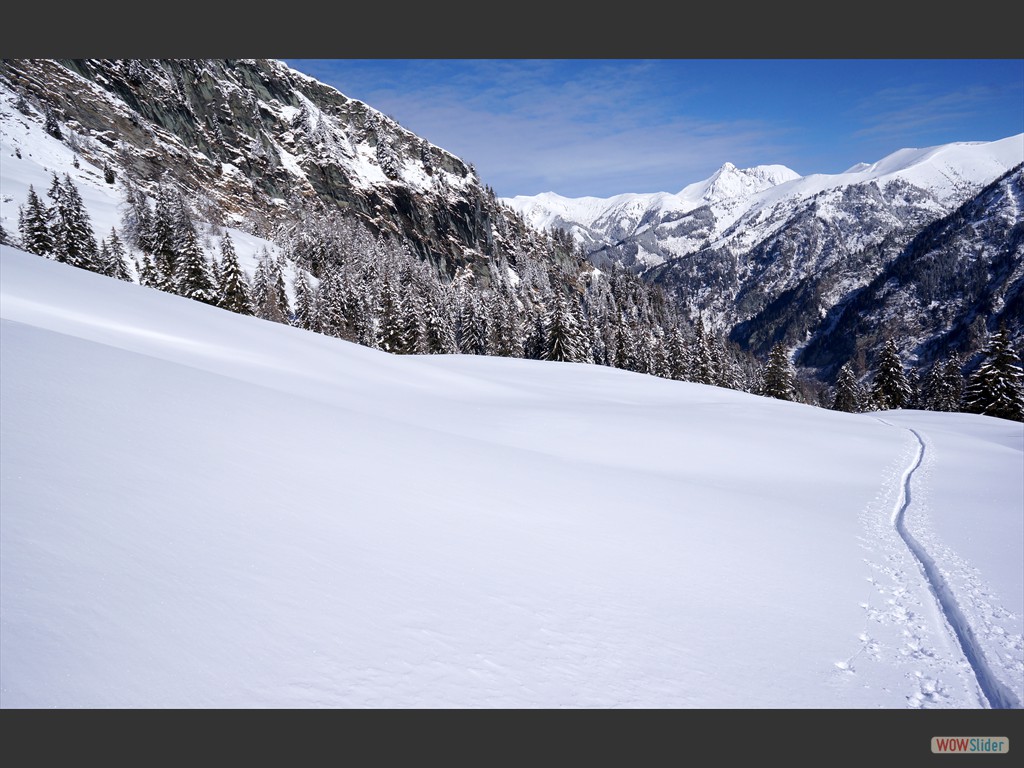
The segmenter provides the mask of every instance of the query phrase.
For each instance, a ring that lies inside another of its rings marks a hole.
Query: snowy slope
[[[108,238],[113,227],[121,232],[125,198],[124,187],[119,179],[113,184],[105,183],[102,169],[81,158],[78,169],[74,167],[75,152],[64,143],[47,134],[39,120],[29,119],[12,108],[13,96],[0,88],[0,98],[6,102],[0,110],[0,224],[9,235],[16,236],[18,232],[18,210],[26,203],[30,185],[45,204],[50,202],[46,196],[55,172],[61,180],[67,173],[79,191],[89,215],[96,240]],[[277,257],[280,251],[274,242],[230,226],[224,228],[231,236],[240,264],[250,277],[254,274],[261,252]],[[219,235],[207,223],[202,242],[207,253],[219,255],[218,246]],[[294,263],[286,261],[282,270],[290,300],[294,299]]]
[[[482,357],[397,357],[102,277],[3,247],[0,251],[0,698],[2,707],[987,707],[975,668],[980,659],[1011,705],[1024,699],[1022,426],[985,417],[909,412],[852,415],[592,366]],[[977,642],[963,649],[895,522],[901,511],[909,529],[935,560]]]

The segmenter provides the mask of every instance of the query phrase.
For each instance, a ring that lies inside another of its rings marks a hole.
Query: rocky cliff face
[[[397,233],[427,258],[450,273],[462,265],[484,272],[479,263],[501,250],[511,250],[530,236],[521,220],[499,203],[465,162],[408,131],[382,113],[274,60],[5,60],[0,63],[0,82],[51,110],[82,154],[93,162],[112,165],[147,192],[166,182],[178,185],[194,198],[207,198],[230,216],[268,224],[285,219],[302,204],[354,213],[382,232]]]

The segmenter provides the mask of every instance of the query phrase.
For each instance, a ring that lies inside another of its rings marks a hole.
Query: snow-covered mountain
[[[742,207],[752,195],[787,181],[800,178],[793,170],[777,165],[738,169],[731,163],[727,163],[708,179],[689,185],[678,193],[624,194],[608,198],[566,198],[551,192],[533,196],[519,196],[502,200],[522,214],[529,223],[542,228],[557,227],[569,231],[591,256],[592,261],[600,266],[606,266],[611,260],[603,256],[604,248],[615,245],[665,224],[679,221],[697,209],[712,207],[719,215]],[[664,258],[646,249],[618,255],[615,260],[624,264],[644,267],[663,262]],[[679,224],[675,226],[676,233],[682,231]],[[706,216],[697,216],[698,221]]]
[[[27,112],[45,111],[84,162],[97,168],[109,166],[151,195],[161,185],[175,185],[195,201],[207,200],[232,221],[258,233],[295,217],[304,203],[322,211],[354,213],[381,234],[399,234],[424,257],[450,273],[466,265],[486,275],[486,259],[529,241],[530,233],[500,205],[469,164],[409,131],[384,114],[274,60],[87,60],[0,60],[0,101],[7,110],[16,102]],[[17,112],[7,111],[7,119],[17,119]]]
[[[796,351],[829,330],[832,318],[858,292],[893,269],[897,255],[928,227],[957,211],[977,211],[976,199],[987,187],[1024,162],[1024,133],[993,142],[963,142],[922,149],[902,149],[872,164],[861,163],[842,174],[819,174],[801,177],[780,165],[739,170],[727,163],[710,178],[687,187],[677,194],[632,195],[572,200],[550,195],[513,198],[505,201],[538,226],[558,226],[571,230],[595,265],[623,264],[674,293],[693,315],[728,333],[735,342],[761,356],[780,340]],[[901,351],[913,364],[929,364],[938,355],[967,349],[937,343],[937,339],[965,340],[951,328],[987,313],[982,306],[962,306],[962,316],[933,316],[933,325],[918,325],[913,335],[898,336]],[[1006,246],[1014,272],[1024,260],[1018,237],[975,247],[981,255]],[[869,359],[888,335],[897,336],[908,328],[882,322],[865,341]],[[1012,282],[987,291],[1010,303],[1021,287]],[[905,315],[910,307],[893,294],[882,314]],[[1005,315],[1015,339],[1024,339],[1024,321]],[[945,284],[951,295],[963,289],[955,272]],[[1021,220],[1020,210],[1010,205],[1010,232]],[[817,368],[828,379],[838,365]],[[986,231],[981,221],[975,231]]]
[[[852,291],[824,315],[809,342],[800,349],[800,363],[823,370],[862,355],[862,350],[886,335],[916,342],[915,353],[919,359],[938,360],[955,351],[977,348],[978,341],[993,327],[1005,326],[1019,342],[1024,336],[1024,171],[1020,165],[992,182],[957,209],[922,229],[903,248],[893,248],[882,270],[861,289]],[[779,313],[773,320],[777,333],[787,333],[787,326],[799,326],[802,320],[794,313]],[[811,300],[802,308],[805,313],[825,311],[824,303]],[[825,285],[829,278],[823,275],[805,284]]]
[[[785,166],[771,165],[740,169],[727,162],[707,179],[686,186],[679,193],[625,194],[607,198],[565,198],[552,193],[503,199],[530,222],[539,227],[557,226],[572,231],[596,263],[619,262],[645,268],[704,249],[729,247],[736,252],[745,251],[768,237],[814,200],[816,213],[824,218],[840,218],[849,213],[843,203],[847,188],[870,184],[884,196],[888,191],[906,190],[906,184],[922,192],[912,200],[934,218],[951,210],[1024,159],[1024,134],[993,142],[965,142],[924,149],[902,149],[875,163],[856,166],[841,174],[819,174],[803,177]]]
[[[661,708],[1016,708],[1024,698],[1024,483],[1024,434],[1019,423],[977,415],[904,411],[855,415],[597,366],[476,356],[396,356],[109,278],[2,246],[0,267],[0,708],[292,707]]]

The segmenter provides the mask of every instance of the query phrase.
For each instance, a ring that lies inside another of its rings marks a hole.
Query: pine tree
[[[409,341],[406,335],[402,307],[402,300],[397,285],[391,279],[385,279],[381,288],[377,314],[379,323],[376,348],[396,354],[402,354],[407,352],[409,347]]]
[[[253,281],[252,298],[254,313],[257,317],[275,322],[289,324],[289,315],[281,310],[282,304],[280,293],[283,286],[283,281],[279,282],[278,277],[280,273],[275,260],[264,250],[259,259]]]
[[[438,290],[432,290],[427,294],[425,306],[425,319],[428,351],[433,354],[454,354],[458,352],[455,336],[454,325],[451,309],[451,294],[442,293]]]
[[[669,375],[671,379],[683,381],[687,379],[687,345],[682,330],[677,326],[673,326],[667,335],[666,344],[669,360]]]
[[[903,368],[895,341],[889,338],[884,344],[877,363],[877,370],[872,384],[871,395],[874,407],[879,410],[888,410],[906,407],[912,395],[911,389]]]
[[[136,272],[139,276],[139,281],[140,285],[156,289],[159,289],[159,277],[158,272],[151,258],[146,253],[142,253],[140,258],[135,259]]]
[[[208,257],[208,262],[210,271],[210,275],[218,298],[216,303],[219,305],[220,288],[223,278],[221,265],[215,253],[211,253]]]
[[[284,266],[283,257],[269,259],[270,277],[274,285],[274,291],[278,304],[278,311],[285,319],[286,323],[292,314],[284,277]]]
[[[457,336],[459,351],[464,354],[486,355],[487,351],[487,331],[488,319],[483,305],[477,293],[467,289],[460,291],[459,302],[460,311],[457,329]]]
[[[545,350],[545,335],[544,318],[543,314],[535,312],[528,322],[525,336],[524,347],[524,356],[528,359],[539,360],[544,358]]]
[[[63,137],[57,116],[51,106],[48,103],[44,108],[45,131],[60,141]]]
[[[176,245],[174,289],[178,295],[207,304],[216,305],[218,301],[218,295],[207,258],[201,246],[193,222],[187,217],[180,217],[178,221],[178,229],[176,233]]]
[[[253,309],[248,282],[237,257],[230,235],[225,229],[220,241],[221,258],[220,263],[220,281],[218,287],[218,306],[232,312],[245,315],[253,315]]]
[[[778,399],[791,401],[796,399],[795,380],[795,372],[785,347],[782,343],[778,342],[773,346],[762,372],[761,395]]]
[[[19,235],[21,239],[21,246],[24,250],[37,255],[49,257],[53,252],[53,241],[48,222],[48,210],[30,184],[26,205],[19,216]]]
[[[109,238],[108,255],[105,263],[104,274],[125,281],[132,281],[127,261],[127,255],[122,241],[117,232],[116,228],[112,227]]]
[[[744,376],[720,337],[713,335],[709,341],[709,346],[714,364],[714,384],[719,387],[733,389],[742,389],[742,383]]]
[[[962,362],[959,356],[954,353],[944,361],[937,361],[932,367],[925,379],[923,385],[923,407],[928,410],[944,412],[955,412],[959,410],[963,392]]]
[[[52,235],[54,259],[60,262],[95,271],[101,271],[101,266],[98,261],[98,250],[90,219],[78,190],[68,174],[65,174],[64,182],[60,182],[55,175],[49,192],[54,202],[51,208],[52,220],[50,231]]]
[[[153,254],[153,213],[145,196],[139,189],[130,184],[125,184],[125,199],[121,219],[121,232],[128,246],[148,254]]]
[[[925,400],[923,391],[924,385],[919,372],[917,368],[911,367],[905,374],[909,392],[907,399],[904,403],[903,407],[909,409],[923,409]]]
[[[698,318],[694,328],[695,334],[695,339],[690,351],[690,357],[688,365],[688,380],[697,383],[711,385],[715,383],[716,377],[715,363],[702,320]]]
[[[841,367],[836,380],[834,399],[831,406],[832,410],[855,413],[860,411],[861,396],[856,378],[849,361]]]
[[[490,295],[490,316],[492,321],[489,325],[488,332],[488,345],[489,353],[494,355],[519,358],[523,356],[523,336],[519,318],[514,306],[512,299],[501,292],[495,291]]]
[[[293,281],[293,285],[295,297],[295,325],[306,330],[319,330],[316,307],[316,295],[308,280],[306,271],[300,266],[296,265],[296,275]]]
[[[148,230],[144,235],[146,242],[142,249],[151,255],[156,274],[156,282],[154,286],[170,293],[175,290],[176,280],[178,240],[176,232],[178,225],[184,217],[175,215],[175,203],[168,188],[161,184],[153,213],[150,219]]]
[[[402,298],[401,307],[402,320],[406,342],[406,350],[408,354],[429,354],[430,352],[426,319],[426,307],[425,300],[416,286],[410,286]]]
[[[110,249],[106,239],[101,239],[98,244],[98,251],[96,259],[98,265],[100,265],[97,271],[105,275],[109,265],[112,259]]]
[[[1011,343],[1005,327],[1001,327],[996,333],[991,335],[983,352],[984,358],[981,364],[970,377],[963,397],[963,408],[968,412],[1017,421],[1024,421],[1024,373],[1020,365],[1020,356]]]
[[[577,319],[563,293],[559,292],[550,303],[550,307],[545,317],[545,350],[544,359],[553,361],[580,362],[584,359],[584,342]]]
[[[321,271],[319,288],[317,321],[319,332],[326,335],[354,340],[354,335],[350,332],[347,317],[345,296],[347,292],[344,279],[339,268],[333,264],[325,263]]]

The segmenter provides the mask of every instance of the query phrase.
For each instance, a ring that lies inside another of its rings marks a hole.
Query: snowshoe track
[[[918,444],[915,456],[902,475],[900,492],[893,509],[892,524],[919,565],[946,624],[963,653],[989,706],[994,709],[1021,708],[1021,703],[1009,689],[996,678],[989,665],[970,625],[935,561],[907,529],[905,523],[905,514],[912,502],[912,478],[924,459],[926,444],[918,431],[908,427],[898,427],[880,418],[875,417],[881,424],[911,432]]]

